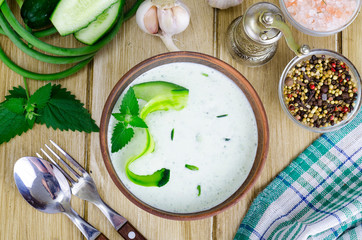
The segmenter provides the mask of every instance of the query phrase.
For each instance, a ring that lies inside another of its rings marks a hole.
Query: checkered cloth
[[[268,185],[264,191],[260,193],[253,203],[238,230],[234,240],[255,239],[356,239],[362,239],[362,123],[362,112],[361,110],[354,120],[342,129],[323,135],[310,146]]]

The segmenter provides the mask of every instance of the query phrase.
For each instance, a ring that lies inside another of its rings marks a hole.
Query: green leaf
[[[119,122],[124,122],[125,120],[125,114],[115,113],[113,113],[112,116],[114,116],[116,120],[121,121]]]
[[[9,98],[9,99],[4,102],[3,101],[3,106],[12,112],[18,114],[23,114],[25,110],[24,111],[24,107],[26,100],[23,98]]]
[[[17,135],[21,136],[20,135],[25,132],[29,129],[29,127],[24,115],[15,113],[6,108],[1,104],[0,105],[0,144],[7,142],[11,139],[15,137]]]
[[[144,128],[148,128],[147,124],[139,117],[137,116],[132,116],[130,121],[129,122],[130,125],[134,127]]]
[[[189,169],[189,170],[196,171],[200,169],[198,167],[193,165],[185,164],[185,167]]]
[[[129,88],[129,89],[122,100],[122,102],[120,108],[120,113],[123,114],[130,114],[134,116],[137,116],[139,113],[139,107],[137,99],[134,92],[133,88]]]
[[[12,98],[22,98],[27,99],[26,91],[23,87],[19,86],[17,88],[15,87],[14,86],[12,90],[9,90],[10,95],[5,96],[6,100],[8,100]]]
[[[114,128],[111,140],[112,146],[111,152],[113,153],[118,151],[128,144],[129,142],[132,138],[134,134],[134,130],[131,128],[126,128],[124,124],[120,122]]]
[[[125,114],[117,113],[113,113],[112,116],[114,116],[117,121],[124,123],[125,127],[129,126],[128,125],[128,124],[134,127],[144,128],[148,128],[147,124],[144,121],[144,120],[137,116],[134,116]]]
[[[51,95],[52,90],[52,86],[49,82],[48,84],[40,88],[32,95],[31,96],[29,100],[29,104],[35,104],[37,109],[43,108],[49,100]]]
[[[36,117],[34,115],[31,119],[27,118],[26,119],[28,125],[30,129],[32,129],[36,121]]]
[[[51,127],[54,129],[78,131],[91,132],[98,132],[99,129],[95,122],[91,117],[86,108],[84,108],[82,103],[78,100],[70,92],[63,88],[59,85],[53,85],[49,101],[45,105],[45,106],[37,111],[39,115],[36,120],[37,123],[46,124],[47,128]]]

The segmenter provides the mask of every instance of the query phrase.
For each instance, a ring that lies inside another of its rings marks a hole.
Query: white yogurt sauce
[[[191,213],[209,209],[219,204],[227,199],[242,185],[251,169],[255,158],[257,145],[257,129],[255,117],[248,101],[243,92],[238,88],[234,82],[218,71],[203,65],[192,63],[170,63],[150,70],[137,78],[131,85],[143,82],[156,81],[165,81],[174,83],[189,89],[189,97],[187,107],[180,111],[159,111],[152,113],[145,119],[155,143],[155,152],[142,157],[131,164],[130,169],[137,174],[145,175],[150,174],[162,168],[170,168],[170,181],[162,187],[144,187],[135,184],[128,179],[125,173],[125,164],[128,159],[142,151],[145,145],[145,132],[141,129],[135,129],[135,136],[127,146],[118,152],[111,154],[112,163],[119,177],[124,184],[137,198],[153,207],[166,211],[177,213]],[[116,120],[111,116],[108,133],[108,141],[109,153],[111,148],[110,140]],[[192,171],[186,168],[185,164],[198,166],[199,171]],[[122,95],[115,106],[113,112],[119,112],[119,106],[124,95]],[[198,197],[197,185],[201,185],[201,193]],[[174,128],[174,139],[171,141],[171,132]],[[220,118],[216,117],[224,114],[228,116]],[[203,73],[209,75],[204,77]]]

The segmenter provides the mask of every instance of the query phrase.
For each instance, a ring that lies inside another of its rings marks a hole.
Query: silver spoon
[[[19,191],[25,200],[36,209],[46,213],[62,213],[69,217],[87,239],[96,240],[107,239],[105,236],[79,216],[71,207],[70,203],[71,197],[71,193],[69,185],[63,174],[52,164],[42,159],[35,157],[23,157],[16,162],[14,168],[14,176],[15,182]]]

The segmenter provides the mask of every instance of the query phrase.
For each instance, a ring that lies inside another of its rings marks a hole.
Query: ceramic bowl
[[[304,55],[300,57],[294,57],[288,64],[284,70],[280,78],[278,90],[279,95],[279,99],[282,107],[285,112],[292,121],[298,125],[308,130],[319,133],[330,132],[337,130],[346,125],[357,115],[359,110],[361,107],[361,101],[362,87],[360,75],[355,67],[347,58],[340,54],[336,52],[330,50],[320,49],[314,49],[308,54]],[[283,89],[285,85],[285,80],[289,73],[297,64],[310,59],[314,55],[318,57],[324,55],[326,59],[331,58],[335,58],[343,62],[348,66],[351,77],[351,81],[355,81],[357,88],[357,97],[354,103],[354,109],[347,115],[346,119],[332,126],[324,127],[311,127],[297,120],[290,111],[287,106],[284,97]]]
[[[182,220],[192,220],[205,218],[215,215],[236,204],[252,187],[261,172],[267,156],[269,141],[269,134],[267,117],[263,105],[256,92],[246,78],[235,69],[219,59],[204,54],[192,52],[171,52],[152,57],[140,63],[134,67],[122,77],[112,90],[105,104],[102,115],[100,129],[100,141],[101,149],[105,165],[112,180],[123,194],[133,203],[142,209],[150,213],[167,219]],[[111,114],[117,101],[120,97],[122,93],[132,81],[142,74],[156,67],[166,64],[176,62],[190,62],[205,65],[214,69],[224,74],[234,82],[244,93],[251,106],[254,113],[257,125],[258,137],[258,142],[255,159],[251,171],[242,185],[229,197],[223,202],[216,206],[204,211],[189,213],[174,213],[161,210],[147,204],[139,199],[131,192],[127,188],[123,182],[119,178],[110,158],[110,154],[107,141],[108,137],[108,131]]]

